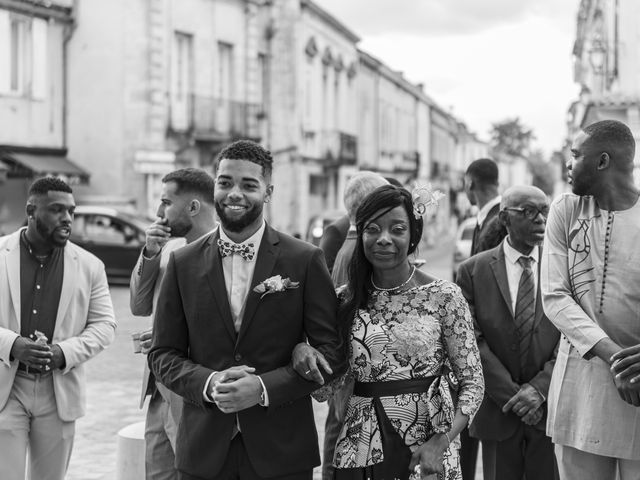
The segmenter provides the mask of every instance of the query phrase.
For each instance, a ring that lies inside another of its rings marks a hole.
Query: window
[[[0,93],[28,96],[35,99],[43,99],[46,95],[47,59],[47,46],[48,24],[45,19],[28,17],[4,10],[0,10]]]
[[[222,42],[218,42],[218,97],[221,102],[232,100],[233,74],[233,45]]]
[[[193,77],[193,54],[192,50],[193,40],[191,35],[175,32],[173,54],[172,69],[171,80],[172,78],[171,101],[171,122],[172,128],[178,131],[183,131],[189,129],[191,125],[192,109]]]

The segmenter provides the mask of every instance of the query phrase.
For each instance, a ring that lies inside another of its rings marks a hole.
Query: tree
[[[500,154],[506,154],[512,156],[527,157],[529,153],[531,143],[535,138],[532,130],[520,123],[520,118],[516,118],[508,119],[492,124],[491,135],[491,144],[494,150]]]

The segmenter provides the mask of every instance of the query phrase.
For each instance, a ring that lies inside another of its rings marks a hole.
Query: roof
[[[355,43],[360,42],[360,37],[356,34],[343,23],[327,11],[322,8],[311,0],[300,0],[301,7],[305,7],[314,13],[324,21],[328,23],[345,36],[351,41]]]

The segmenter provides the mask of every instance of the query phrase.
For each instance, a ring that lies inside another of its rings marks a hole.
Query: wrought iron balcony
[[[261,105],[213,97],[197,95],[190,95],[185,103],[172,102],[170,120],[171,130],[175,132],[192,132],[196,139],[211,140],[226,140],[236,138],[260,138],[260,122],[265,116]]]

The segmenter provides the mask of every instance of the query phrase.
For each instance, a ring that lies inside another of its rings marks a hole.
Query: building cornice
[[[321,19],[345,36],[351,42],[357,43],[361,40],[360,37],[342,23],[327,11],[323,9],[311,0],[300,0],[300,4],[302,8],[307,8]]]
[[[31,16],[46,18],[52,18],[64,22],[70,23],[73,21],[72,14],[72,8],[64,6],[58,5],[50,1],[30,0],[0,0],[0,9],[8,10]]]

